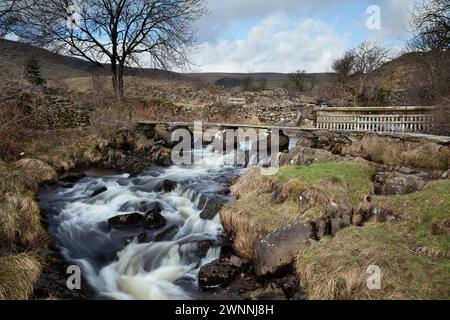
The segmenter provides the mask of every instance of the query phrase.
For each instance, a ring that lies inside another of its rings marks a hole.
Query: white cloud
[[[320,0],[228,0],[206,0],[208,6],[209,14],[204,16],[198,23],[199,36],[200,40],[211,41],[217,39],[218,35],[226,31],[235,24],[247,19],[260,19],[265,18],[272,14],[283,13],[287,14],[291,16],[299,14],[307,15],[317,12],[324,8],[334,7],[338,8],[340,4],[349,3],[356,3],[360,0],[342,0],[338,1]]]
[[[301,69],[311,72],[327,72],[332,61],[346,50],[346,39],[348,35],[338,35],[334,29],[321,20],[315,19],[309,19],[298,22],[293,22],[284,14],[275,14],[262,20],[250,30],[244,39],[234,40],[211,41],[201,44],[196,54],[193,55],[192,59],[202,72],[290,72]]]

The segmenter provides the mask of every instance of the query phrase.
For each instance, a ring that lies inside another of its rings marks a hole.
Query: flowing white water
[[[49,228],[51,233],[55,235],[57,243],[66,259],[81,266],[85,277],[101,298],[124,299],[184,299],[195,298],[198,272],[201,266],[219,258],[223,231],[218,214],[213,220],[204,220],[200,216],[205,197],[218,196],[218,191],[224,187],[228,178],[241,173],[242,169],[225,165],[227,158],[235,155],[219,155],[206,148],[200,163],[192,166],[176,166],[166,169],[151,169],[134,178],[126,174],[118,175],[88,176],[72,186],[60,186],[48,187],[40,193],[41,206],[49,212]],[[162,214],[168,221],[167,226],[155,231],[146,231],[146,242],[138,243],[137,237],[144,229],[132,229],[116,230],[107,224],[108,219],[118,215],[137,212],[143,214],[152,203],[159,203],[163,209]],[[164,180],[178,181],[179,186],[171,192],[155,191]],[[91,198],[93,191],[106,185],[107,191]],[[203,250],[199,250],[199,243],[206,240],[213,244]]]

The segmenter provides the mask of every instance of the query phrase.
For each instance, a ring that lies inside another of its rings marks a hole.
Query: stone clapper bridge
[[[437,142],[437,143],[450,144],[450,137],[438,136],[422,133],[432,127],[435,121],[431,113],[435,107],[413,107],[405,106],[403,107],[379,107],[327,108],[319,107],[314,110],[314,128],[301,128],[297,126],[258,125],[242,124],[216,123],[201,123],[203,129],[216,128],[221,130],[230,129],[257,129],[271,131],[278,130],[281,136],[295,136],[300,137],[304,134],[319,131],[352,132],[355,133],[375,133],[384,136],[403,138],[424,139]],[[195,123],[191,122],[144,121],[138,121],[137,127],[144,130],[148,129],[154,130],[156,126],[162,125],[168,128],[172,131],[178,128],[193,128]],[[301,116],[300,112],[296,122],[299,122]]]

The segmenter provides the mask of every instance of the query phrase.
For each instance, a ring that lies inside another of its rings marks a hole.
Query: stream
[[[103,173],[99,175],[91,173],[74,184],[59,184],[41,187],[39,198],[41,206],[48,214],[49,232],[55,237],[57,246],[66,260],[81,267],[83,275],[95,292],[98,299],[194,299],[199,297],[197,278],[199,270],[202,266],[219,258],[223,237],[223,230],[218,213],[212,220],[205,220],[200,217],[206,199],[213,197],[220,197],[222,201],[229,201],[231,196],[219,195],[219,191],[225,188],[229,179],[242,173],[244,169],[226,164],[227,158],[234,154],[220,155],[207,148],[203,152],[201,163],[188,166],[173,166],[167,169],[151,168],[135,177],[125,174]],[[162,208],[161,214],[168,223],[163,227],[155,230],[146,230],[140,226],[117,228],[111,227],[108,223],[108,219],[120,215],[135,213],[143,214],[156,203]],[[178,186],[170,192],[161,191],[161,184],[168,180],[177,182]],[[106,186],[107,191],[92,197],[95,191]],[[138,241],[139,235],[146,239]],[[201,244],[208,244],[205,250]]]
[[[223,241],[223,228],[220,221],[219,208],[213,205],[209,208],[209,219],[202,219],[201,215],[206,209],[208,201],[224,203],[233,199],[226,191],[230,178],[244,174],[245,167],[230,165],[237,156],[241,156],[248,147],[241,145],[240,149],[228,154],[216,152],[209,146],[191,155],[198,160],[194,165],[173,166],[169,168],[151,168],[134,177],[127,174],[92,171],[75,183],[60,183],[40,187],[39,198],[41,207],[48,213],[48,229],[65,260],[81,267],[82,274],[94,291],[97,299],[137,299],[141,300],[208,299],[198,286],[198,274],[201,267],[220,258]],[[157,206],[165,222],[164,226],[148,229],[141,225],[134,225],[117,228],[109,223],[109,219],[126,215],[143,216]],[[163,185],[167,182],[176,183],[175,187],[165,191]],[[294,147],[299,139],[291,139],[290,148]],[[95,195],[102,188],[102,193]]]

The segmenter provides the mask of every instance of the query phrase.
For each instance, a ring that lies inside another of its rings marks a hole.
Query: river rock
[[[215,245],[215,241],[213,240],[202,240],[197,242],[197,247],[201,256],[203,257],[206,256],[206,255],[210,248],[211,248]]]
[[[390,172],[386,173],[382,173],[378,174],[375,178],[376,191],[381,194],[390,196],[395,195],[403,195],[413,193],[419,191],[423,189],[426,183],[423,179],[415,175],[406,174],[402,174],[397,172]]]
[[[163,181],[160,186],[159,185],[156,189],[157,192],[161,192],[162,191],[167,193],[171,192],[177,188],[179,184],[178,183],[178,182],[166,179],[166,180]]]
[[[241,267],[237,265],[229,259],[221,259],[210,263],[204,266],[200,269],[199,276],[199,284],[202,289],[208,289],[226,286],[240,273]]]
[[[114,140],[115,145],[117,149],[125,151],[130,151],[134,149],[136,144],[136,133],[133,131],[129,129],[125,128],[126,129],[120,129],[116,134]]]
[[[172,148],[175,146],[175,142],[172,141],[172,136],[170,132],[162,130],[156,130],[156,133],[153,139],[155,142],[155,144],[162,146],[166,148]]]
[[[224,197],[220,196],[209,196],[205,199],[201,199],[199,203],[199,206],[202,210],[199,217],[205,220],[211,220],[215,218],[215,217],[220,211],[223,206],[226,202],[227,201]]]
[[[86,174],[77,172],[72,172],[74,173],[68,173],[61,177],[60,180],[61,182],[66,183],[75,183],[82,179],[86,177]]]
[[[156,235],[154,240],[157,241],[165,241],[171,239],[175,235],[178,230],[179,227],[176,225],[170,225]]]
[[[142,222],[144,220],[144,216],[138,213],[132,213],[130,214],[120,215],[109,219],[108,222],[109,225],[114,228],[128,227],[139,226]]]
[[[92,193],[91,198],[96,197],[96,196],[101,194],[107,191],[108,190],[106,186],[102,186],[104,187],[101,187],[97,189]]]
[[[146,213],[144,218],[142,222],[142,225],[147,229],[158,229],[165,226],[167,223],[167,219],[161,214],[162,210],[161,206],[158,204],[156,207],[150,210]]]
[[[316,232],[316,239],[319,240],[325,236],[330,235],[335,236],[340,230],[349,226],[352,224],[352,213],[350,209],[342,208],[336,205],[329,205],[322,216],[314,221],[314,224]]]
[[[258,276],[265,276],[269,274],[274,274],[291,264],[301,247],[309,244],[311,239],[315,236],[314,231],[310,223],[297,222],[288,225],[280,229],[274,231],[265,236],[258,238],[255,242],[255,251],[256,255],[255,262],[255,271]]]
[[[156,135],[156,124],[139,124],[137,129],[149,140],[154,139]]]
[[[140,233],[137,237],[138,244],[139,243],[144,243],[146,241],[147,237],[146,233],[144,232]]]
[[[287,154],[283,158],[281,162],[282,165],[310,165],[316,163],[331,162],[339,159],[339,156],[334,155],[330,152],[326,150],[321,149],[317,149],[306,147],[300,146],[296,146]]]

